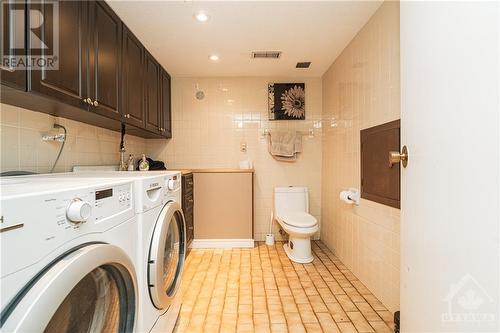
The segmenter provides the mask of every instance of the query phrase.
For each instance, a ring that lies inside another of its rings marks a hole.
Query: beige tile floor
[[[296,264],[289,260],[279,242],[273,248],[259,242],[254,249],[228,249],[192,250],[187,259],[183,280],[183,304],[174,332],[351,332],[392,332],[392,314],[374,296],[333,254],[324,244],[318,241],[313,243],[314,261],[309,264]]]

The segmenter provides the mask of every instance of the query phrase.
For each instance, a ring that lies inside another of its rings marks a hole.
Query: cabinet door
[[[89,54],[89,84],[90,90],[89,94],[94,105],[89,109],[104,116],[115,119],[120,119],[120,108],[121,56],[121,43],[122,25],[120,19],[110,8],[107,4],[102,1],[91,1],[89,4],[89,36],[90,41]]]
[[[87,53],[88,47],[88,36],[87,27],[88,9],[87,2],[83,1],[59,1],[58,6],[59,20],[58,39],[59,45],[58,68],[57,70],[43,68],[39,70],[32,70],[31,90],[56,99],[62,102],[87,109],[89,105],[85,100],[89,97],[87,86],[88,81],[87,77],[88,61]],[[45,24],[41,26],[40,39],[46,45],[54,45],[56,36],[50,33],[49,26]],[[44,22],[53,22],[53,12],[48,2],[47,5],[42,6],[43,18]],[[43,48],[36,49],[37,41],[33,35],[30,41],[30,49],[32,53],[39,51],[44,54]]]
[[[172,138],[171,121],[171,79],[168,73],[162,68],[161,75],[161,121],[162,135],[167,138]]]
[[[156,60],[146,51],[145,62],[145,95],[146,117],[146,129],[152,132],[160,133],[161,122],[160,105],[160,66]]]
[[[127,27],[123,24],[122,58],[122,99],[123,115],[126,123],[141,128],[145,126],[143,90],[144,89],[143,80],[144,48],[140,42]]]
[[[25,35],[26,29],[24,16],[26,12],[26,4],[13,1],[1,1],[2,9],[2,29],[0,49],[2,60],[0,67],[0,71],[1,83],[17,89],[26,90],[26,77],[27,73],[25,69],[21,68],[15,68],[11,62],[14,57],[26,55]],[[16,48],[20,46],[16,41],[22,41],[22,46],[21,48]]]

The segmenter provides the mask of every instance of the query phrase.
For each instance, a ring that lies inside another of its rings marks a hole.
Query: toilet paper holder
[[[348,204],[352,204],[359,205],[360,199],[360,192],[358,189],[354,188],[349,188],[348,190],[342,191],[340,193],[340,199],[346,203]]]

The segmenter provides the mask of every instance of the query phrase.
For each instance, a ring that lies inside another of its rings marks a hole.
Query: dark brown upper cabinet
[[[146,124],[145,128],[152,132],[161,133],[161,121],[160,98],[160,66],[158,63],[149,52],[145,52],[145,92]]]
[[[141,43],[125,25],[123,25],[122,63],[122,84],[123,116],[126,123],[141,128],[145,127],[144,88],[143,80],[144,72],[144,49]]]
[[[89,53],[89,96],[93,105],[90,110],[110,118],[120,120],[121,116],[120,111],[121,102],[120,98],[121,94],[121,54],[122,32],[122,23],[120,19],[110,8],[107,4],[102,1],[89,1],[89,38],[90,42]]]
[[[2,102],[119,131],[123,122],[127,125],[127,133],[150,138],[171,138],[170,76],[104,1],[58,1],[58,20],[55,20],[53,2],[36,1],[23,3],[11,0],[2,2],[2,13],[1,52],[8,57],[14,55],[26,55],[35,59],[57,57],[57,68],[38,68],[23,70],[0,66],[2,89]],[[31,10],[42,12],[44,23],[28,40],[28,14]],[[11,49],[12,42],[19,34],[26,44],[21,48]],[[9,9],[24,10],[24,16],[22,20],[15,17]],[[57,35],[52,33],[54,22],[58,23]],[[59,45],[52,47],[45,49],[45,45]]]
[[[89,44],[87,31],[88,25],[88,3],[84,1],[58,1],[59,17],[59,46],[58,69],[40,69],[31,71],[31,90],[53,98],[68,104],[81,108],[88,109],[89,105],[87,101],[88,95],[88,48]],[[42,25],[40,35],[43,42],[48,45],[54,45],[53,35],[43,30],[48,25]],[[53,13],[48,6],[42,6],[43,17],[45,22],[51,22]],[[33,49],[35,40],[30,40],[30,49]]]
[[[388,123],[362,130],[360,134],[361,144],[361,197],[373,201],[396,208],[400,208],[400,164],[398,163],[391,166],[388,160],[389,151],[400,151],[400,121],[396,120]]]
[[[26,3],[22,3],[14,1],[2,1],[0,4],[2,7],[2,30],[0,48],[1,55],[0,72],[1,83],[10,87],[22,90],[26,90],[27,75],[27,71],[23,69],[17,69],[6,61],[12,57],[25,55],[26,47],[17,50],[14,46],[16,40],[22,40],[25,44],[26,28],[24,22],[18,22],[25,19],[16,15],[12,15],[13,10],[22,11],[26,12]]]
[[[171,113],[171,80],[170,76],[166,71],[162,69],[160,74],[161,92],[161,112],[162,135],[166,138],[172,138]]]

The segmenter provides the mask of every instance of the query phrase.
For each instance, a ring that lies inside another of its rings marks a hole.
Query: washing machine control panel
[[[1,274],[8,274],[18,271],[47,256],[57,248],[63,248],[73,240],[78,238],[87,241],[93,241],[93,235],[103,235],[109,230],[135,218],[133,198],[133,182],[119,181],[112,181],[105,183],[85,186],[85,182],[78,183],[72,188],[63,181],[56,188],[51,184],[55,181],[49,179],[44,186],[53,186],[54,191],[40,190],[32,195],[27,195],[20,191],[21,195],[6,197],[0,197],[0,212],[3,218],[1,227],[0,240],[3,248],[15,250],[15,255],[8,256],[8,269]],[[59,190],[65,186],[69,186],[67,190]],[[33,184],[28,188],[36,188]]]
[[[69,221],[76,224],[84,222],[91,216],[92,207],[89,202],[81,200],[80,198],[74,198],[69,204],[66,210],[66,215]]]
[[[98,222],[106,219],[132,207],[132,203],[131,199],[132,195],[132,187],[129,185],[122,185],[113,187],[100,189],[95,191],[93,210],[93,221]]]

